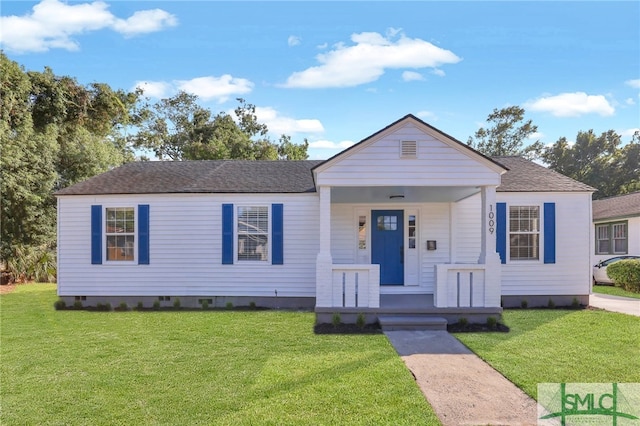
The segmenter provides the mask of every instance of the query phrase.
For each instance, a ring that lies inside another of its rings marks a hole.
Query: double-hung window
[[[237,257],[238,261],[267,261],[269,258],[269,210],[268,206],[239,206],[237,209]]]
[[[538,260],[540,257],[540,210],[539,206],[509,206],[509,252],[511,260]]]
[[[117,208],[106,208],[105,212],[106,258],[107,261],[134,261],[135,235],[135,211],[133,207],[119,207]]]
[[[627,254],[627,249],[628,229],[627,222],[617,222],[613,223],[596,224],[596,254]]]

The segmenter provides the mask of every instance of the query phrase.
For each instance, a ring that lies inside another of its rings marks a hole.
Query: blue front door
[[[372,226],[371,235],[372,243],[371,248],[372,264],[380,264],[380,285],[404,285],[404,255],[403,242],[404,238],[403,227],[404,222],[402,210],[374,210],[372,213]]]

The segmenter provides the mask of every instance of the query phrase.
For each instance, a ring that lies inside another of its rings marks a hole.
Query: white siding
[[[481,245],[481,195],[477,194],[460,201],[452,205],[454,212],[454,221],[453,225],[454,241],[454,263],[477,263],[480,255]]]
[[[590,293],[590,281],[591,275],[590,252],[592,247],[591,236],[591,194],[587,193],[497,193],[497,202],[507,202],[507,216],[509,206],[524,206],[539,205],[542,217],[543,203],[554,202],[556,218],[556,264],[544,264],[543,259],[544,236],[542,230],[540,236],[540,261],[509,261],[502,265],[502,295],[585,295]],[[541,218],[541,230],[544,225]]]
[[[95,196],[60,196],[58,209],[59,249],[58,290],[60,295],[122,295],[241,296],[274,296],[276,289],[281,297],[313,297],[315,293],[315,263],[318,250],[318,200],[316,194],[181,194],[159,195],[147,195]],[[221,259],[222,203],[269,205],[275,203],[284,203],[284,265],[273,265],[266,263],[241,263],[222,265]],[[90,207],[93,203],[105,206],[134,206],[141,204],[150,204],[150,265],[124,264],[91,265]]]
[[[420,186],[436,186],[497,185],[501,182],[499,172],[489,166],[487,162],[464,148],[437,139],[422,128],[412,123],[405,124],[378,136],[375,140],[367,141],[333,161],[326,167],[320,167],[317,177],[317,185],[346,186],[392,186],[397,185]],[[417,141],[417,158],[401,158],[400,145],[403,140]]]

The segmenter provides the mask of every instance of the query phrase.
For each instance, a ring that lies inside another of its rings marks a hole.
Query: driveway
[[[640,299],[629,298],[602,294],[594,294],[596,293],[590,295],[589,302],[590,306],[610,311],[623,313],[631,315],[640,316]]]

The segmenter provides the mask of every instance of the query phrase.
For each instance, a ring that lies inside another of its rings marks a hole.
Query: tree
[[[480,128],[474,135],[474,137],[469,137],[467,144],[482,153],[489,156],[522,156],[531,159],[537,158],[543,147],[542,143],[538,140],[524,147],[525,141],[537,131],[537,126],[533,125],[531,119],[523,123],[525,110],[517,106],[511,106],[500,110],[496,109],[489,115],[486,121],[493,126],[486,128]]]
[[[543,151],[541,158],[551,169],[591,186],[599,190],[593,195],[595,199],[602,198],[634,191],[640,189],[640,135],[637,131],[629,144],[622,146],[621,136],[612,130],[603,133],[598,137],[593,130],[578,132],[575,144],[571,145],[564,136]]]
[[[28,77],[18,64],[9,60],[3,53],[0,57],[0,67],[2,71],[0,79],[0,147],[2,154],[0,158],[1,183],[0,226],[0,259],[7,269],[16,264],[17,253],[26,253],[30,258],[35,250],[47,249],[55,239],[55,212],[52,191],[56,182],[55,158],[57,154],[56,125],[44,126],[41,132],[35,132],[30,112],[29,97],[31,85]],[[16,271],[18,275],[24,275],[24,271]],[[33,265],[25,265],[29,268]]]
[[[228,113],[222,112],[213,117],[209,110],[197,105],[197,95],[181,92],[172,97],[164,99],[143,109],[139,115],[138,123],[139,131],[131,138],[135,146],[152,150],[159,159],[188,160],[240,159],[254,160],[307,159],[308,142],[298,145],[292,143],[289,136],[282,135],[279,144],[273,142],[267,137],[268,129],[266,125],[259,122],[255,113],[255,106],[240,98],[237,99],[240,105],[234,111],[237,118],[237,123]]]
[[[134,159],[133,151],[127,143],[125,133],[138,102],[139,94],[112,90],[107,84],[95,83],[85,86],[68,76],[56,76],[49,67],[42,72],[27,71],[0,52],[0,103],[1,181],[0,228],[0,261],[13,272],[13,278],[31,279],[50,275],[51,268],[55,266],[55,229],[56,217],[54,191],[58,189],[83,180]]]

